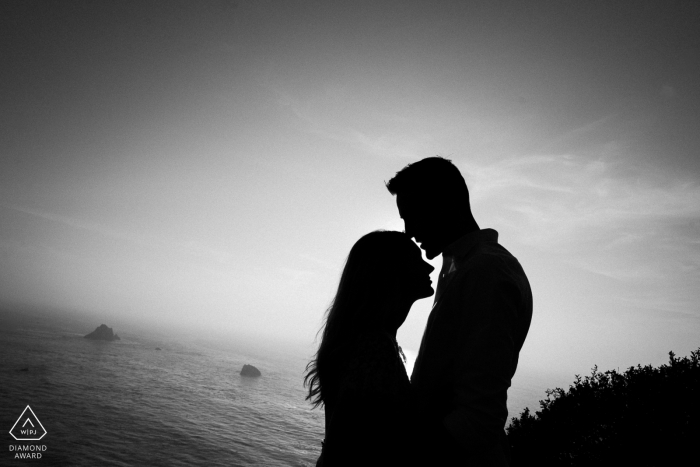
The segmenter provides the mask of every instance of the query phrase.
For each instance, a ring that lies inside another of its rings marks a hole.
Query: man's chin
[[[425,247],[424,245],[421,245],[421,247],[424,251],[426,256],[429,260],[431,260],[438,256],[441,252],[429,246]]]

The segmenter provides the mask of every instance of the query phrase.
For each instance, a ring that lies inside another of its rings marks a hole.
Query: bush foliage
[[[518,418],[513,418],[506,432],[511,445],[511,466],[597,466],[604,465],[627,466],[698,465],[700,434],[700,348],[688,357],[678,358],[670,351],[670,362],[654,369],[651,365],[631,367],[623,373],[613,371],[599,372],[595,366],[591,375],[584,378],[577,376],[567,392],[560,388],[547,391],[547,399],[539,402],[541,409],[533,416],[527,408]]]

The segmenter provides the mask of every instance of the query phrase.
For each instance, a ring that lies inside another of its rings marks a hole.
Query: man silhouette
[[[448,159],[432,157],[408,165],[386,184],[389,191],[396,196],[397,207],[405,225],[405,232],[419,243],[430,260],[442,253],[443,262],[434,303],[431,310],[411,377],[411,384],[425,440],[422,450],[428,457],[423,462],[432,465],[508,466],[507,446],[504,429],[507,418],[507,390],[517,367],[518,357],[530,325],[532,313],[532,295],[528,280],[517,259],[498,243],[498,233],[491,229],[480,229],[471,212],[468,189],[460,172]]]

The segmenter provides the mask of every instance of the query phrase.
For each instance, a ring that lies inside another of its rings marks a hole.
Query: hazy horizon
[[[593,365],[606,369],[667,362],[669,350],[683,356],[700,346],[700,80],[700,6],[690,2],[417,2],[257,2],[225,1],[2,2],[0,18],[3,69],[0,73],[0,289],[2,302],[79,311],[95,318],[95,325],[166,324],[201,336],[242,334],[252,339],[284,339],[312,348],[324,311],[331,302],[345,257],[359,236],[376,229],[403,230],[394,200],[383,184],[408,163],[437,154],[451,159],[466,178],[477,223],[500,232],[499,241],[521,261],[534,291],[533,323],[521,355],[520,371],[549,371],[564,375],[587,374]],[[433,299],[417,302],[397,338],[407,351],[416,353]]]

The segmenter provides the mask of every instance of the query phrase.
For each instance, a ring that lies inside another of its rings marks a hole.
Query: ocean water
[[[0,448],[0,465],[139,466],[313,466],[320,452],[324,418],[322,409],[312,410],[306,401],[302,378],[308,356],[296,349],[238,349],[218,347],[205,343],[150,336],[146,331],[129,334],[116,329],[122,340],[113,342],[92,341],[82,337],[101,323],[86,324],[75,321],[0,313],[0,425],[5,443]],[[526,407],[536,408],[536,401],[544,395],[541,385],[534,380],[520,377],[509,392],[509,408],[512,417]],[[41,441],[15,441],[8,432],[28,404],[48,432]],[[40,460],[15,459],[10,446],[28,444],[47,446]],[[261,378],[240,377],[240,368],[246,363],[255,365],[263,373]]]
[[[0,330],[0,427],[3,431],[0,465],[141,466],[269,466],[315,466],[323,436],[323,411],[311,409],[305,400],[301,377],[306,360],[300,355],[273,353],[239,353],[190,342],[158,339],[120,333],[121,341],[103,342],[84,339],[83,334],[67,332],[64,328],[31,323]],[[48,433],[41,441],[15,441],[8,432],[28,404]],[[41,460],[15,460],[9,446],[22,444],[46,445]],[[254,364],[263,374],[258,378],[241,377],[239,373],[244,363]]]

